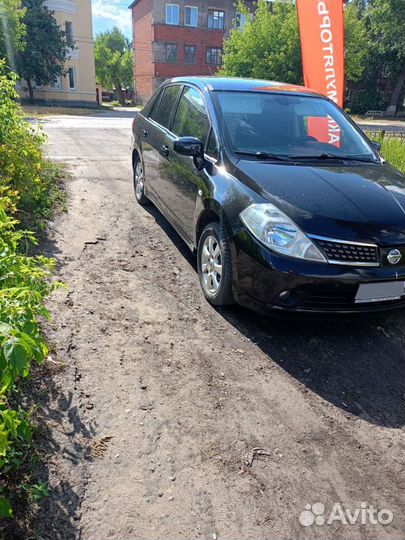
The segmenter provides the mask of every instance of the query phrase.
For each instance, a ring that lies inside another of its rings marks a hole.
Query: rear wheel
[[[145,196],[144,191],[144,173],[142,163],[139,156],[136,156],[134,160],[133,167],[133,176],[135,196],[138,203],[142,205],[149,205],[149,199]]]
[[[208,301],[212,304],[218,306],[230,305],[234,303],[234,299],[232,291],[232,264],[229,240],[223,227],[219,222],[212,222],[205,227],[199,241],[197,253],[197,264],[200,281],[203,292]]]

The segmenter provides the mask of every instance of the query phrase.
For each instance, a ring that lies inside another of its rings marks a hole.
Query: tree
[[[9,67],[13,69],[15,68],[15,56],[16,52],[23,49],[26,43],[23,40],[25,32],[25,28],[22,22],[25,12],[21,4],[21,0],[0,0],[0,59],[5,58]]]
[[[17,69],[19,76],[26,81],[29,92],[30,101],[34,103],[34,94],[32,84],[32,79],[39,85],[46,85],[54,82],[56,78],[64,73],[64,63],[68,55],[68,49],[64,33],[57,24],[52,14],[44,5],[44,0],[22,0],[22,5],[26,10],[22,21],[26,28],[26,38],[27,46],[17,54]]]
[[[224,45],[224,52],[223,65],[219,73],[225,76],[240,76],[278,80],[293,83],[302,83],[302,70],[297,11],[295,5],[285,2],[275,2],[270,10],[267,0],[258,0],[257,9],[253,17],[250,16],[248,9],[241,1],[236,9],[246,16],[246,23],[242,29],[234,27]]]
[[[346,6],[344,11],[345,27],[345,75],[347,80],[358,83],[361,80],[367,68],[370,64],[372,57],[372,47],[366,23],[366,19],[363,15],[361,8],[358,8],[354,2]]]
[[[242,2],[238,5],[238,10],[245,15],[247,21],[243,29],[234,28],[225,43],[223,66],[219,73],[228,76],[242,76],[269,79],[298,84],[302,84],[302,64],[297,11],[295,5],[285,2],[274,2],[271,10],[266,0],[259,0],[256,12],[252,19],[247,8]],[[360,80],[368,63],[370,54],[369,41],[365,20],[359,17],[356,5],[349,4],[345,9],[346,49],[346,78],[351,81],[356,82]]]
[[[95,45],[95,62],[97,83],[107,88],[114,88],[117,93],[120,104],[125,106],[125,101],[123,91],[123,87],[131,87],[133,84],[133,54],[131,45],[120,30],[116,26],[110,31],[106,31],[101,33],[96,36]]]
[[[405,0],[348,0],[345,4],[345,70],[346,80],[360,85],[366,92],[362,94],[368,103],[380,102],[383,94],[376,84],[382,72],[388,73],[393,83],[393,90],[388,108],[389,112],[395,112],[405,87]],[[299,31],[296,7],[293,3],[277,0],[269,6],[267,0],[258,0],[257,9],[252,18],[245,4],[240,0],[237,10],[246,16],[246,24],[242,29],[234,27],[225,42],[223,64],[219,73],[226,76],[241,76],[279,80],[292,83],[302,83],[302,70]]]
[[[373,43],[376,52],[380,57],[380,61],[385,71],[389,74],[394,86],[387,111],[395,113],[398,106],[399,99],[403,91],[405,84],[405,0],[373,0],[370,4],[369,11],[370,25]]]

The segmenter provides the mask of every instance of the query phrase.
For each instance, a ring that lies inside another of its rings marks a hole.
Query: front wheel
[[[229,240],[223,227],[219,222],[212,222],[205,227],[199,241],[197,253],[197,264],[201,287],[206,298],[212,304],[218,306],[230,305],[234,303],[234,299],[232,291],[232,264]]]
[[[144,173],[142,163],[139,156],[136,156],[134,160],[133,169],[133,178],[135,195],[137,202],[141,205],[149,205],[149,199],[145,196],[144,191]]]

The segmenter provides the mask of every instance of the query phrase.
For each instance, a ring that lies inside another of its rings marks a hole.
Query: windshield
[[[259,92],[215,92],[221,111],[225,130],[235,152],[250,154],[258,154],[257,158],[266,153],[273,155],[298,158],[323,157],[349,157],[375,161],[375,153],[366,140],[362,137],[334,104],[322,98]]]

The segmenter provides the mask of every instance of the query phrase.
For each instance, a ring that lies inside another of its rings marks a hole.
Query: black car
[[[340,108],[326,98],[304,87],[251,79],[186,77],[165,81],[133,121],[133,164],[135,195],[141,205],[151,202],[162,212],[192,250],[197,252],[197,263],[202,289],[208,301],[215,305],[238,303],[260,311],[279,310],[294,312],[335,312],[350,313],[388,310],[405,306],[405,177],[380,157],[377,143],[372,143]]]

